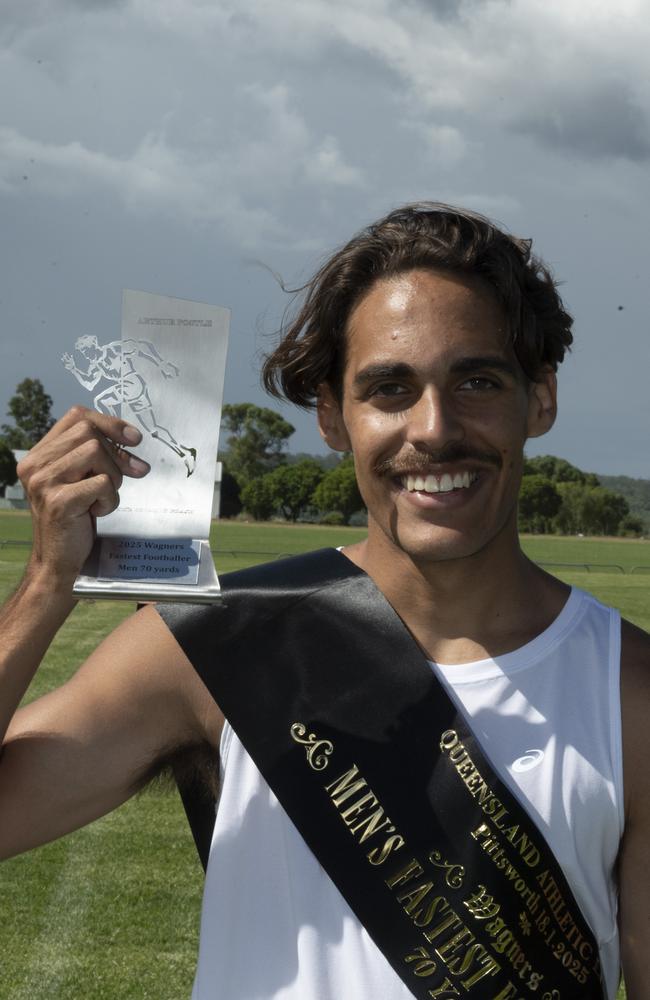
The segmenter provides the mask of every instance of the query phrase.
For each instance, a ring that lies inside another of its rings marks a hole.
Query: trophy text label
[[[185,539],[107,538],[102,540],[99,570],[99,577],[106,579],[131,580],[157,582],[164,580],[183,585],[193,585],[197,583],[199,566],[200,541]]]

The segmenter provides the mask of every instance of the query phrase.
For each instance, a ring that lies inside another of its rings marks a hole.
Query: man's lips
[[[501,454],[492,452],[481,452],[461,446],[451,446],[436,453],[414,452],[408,456],[404,455],[396,456],[378,463],[375,470],[378,474],[391,478],[395,484],[408,493],[432,494],[448,494],[455,491],[468,490],[482,477],[487,465],[493,468],[500,468],[502,463]]]

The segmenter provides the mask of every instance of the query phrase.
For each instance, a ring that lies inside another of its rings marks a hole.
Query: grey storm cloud
[[[116,8],[123,8],[129,5],[130,0],[64,0],[65,4],[70,7],[76,8],[89,11]]]
[[[650,48],[650,0],[620,0],[615,6],[571,0],[256,0],[3,0],[0,22],[0,251],[2,339],[0,373],[0,422],[18,380],[41,376],[60,414],[75,397],[58,359],[81,332],[114,337],[122,287],[138,288],[230,306],[234,314],[225,399],[266,402],[256,383],[261,334],[276,329],[286,303],[266,272],[245,262],[260,259],[294,287],[304,282],[330,249],[397,204],[429,197],[477,209],[535,240],[535,249],[566,282],[564,298],[576,319],[576,348],[563,370],[562,409],[555,436],[534,445],[596,470],[645,474],[650,407],[644,376],[650,361],[650,342],[645,336],[646,234],[650,225],[648,52]],[[318,450],[313,420],[285,411],[298,430],[293,449]],[[611,356],[612,338],[626,349]],[[602,248],[617,245],[615,260]]]
[[[601,89],[596,85],[591,93],[578,99],[568,91],[550,107],[538,109],[528,116],[522,115],[513,127],[537,138],[551,147],[573,151],[587,158],[611,157],[642,161],[650,157],[650,125],[647,111],[639,106],[627,87],[620,82]]]

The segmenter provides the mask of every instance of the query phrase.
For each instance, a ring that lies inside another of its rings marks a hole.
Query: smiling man
[[[0,850],[7,856],[68,832],[117,806],[179,749],[220,759],[221,790],[207,873],[195,1000],[471,997],[480,1000],[615,998],[622,955],[630,1000],[650,993],[646,948],[650,938],[650,782],[647,771],[648,638],[588,595],[571,589],[527,560],[517,542],[517,501],[526,439],[547,432],[556,415],[556,370],[571,342],[571,323],[549,274],[524,241],[510,237],[479,215],[425,202],[399,210],[352,238],[311,281],[299,312],[263,368],[266,387],[302,406],[316,406],[321,433],[332,448],[353,452],[358,483],[368,509],[368,539],[341,552],[325,551],[231,575],[217,608],[146,608],[120,627],[61,690],[16,711],[46,647],[73,605],[70,588],[92,542],[92,518],[116,508],[122,475],[144,476],[147,467],[119,447],[136,445],[140,433],[116,418],[77,409],[66,415],[20,466],[34,514],[34,550],[23,582],[3,613],[2,710],[6,733],[0,771]]]

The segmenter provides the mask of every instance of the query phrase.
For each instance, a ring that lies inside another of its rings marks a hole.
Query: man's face
[[[516,506],[526,437],[545,433],[555,416],[555,380],[551,372],[538,383],[527,383],[507,336],[504,317],[492,291],[478,279],[424,270],[415,270],[375,283],[352,311],[347,330],[347,353],[341,406],[327,388],[318,407],[321,429],[332,447],[353,450],[359,487],[369,512],[369,539],[372,544],[399,548],[417,560],[457,559],[479,552],[508,528],[512,540],[516,539]]]

